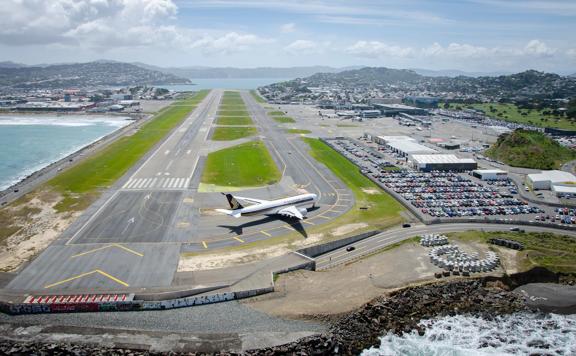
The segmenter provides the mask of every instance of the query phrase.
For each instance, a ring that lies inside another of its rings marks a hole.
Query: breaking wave
[[[390,333],[381,338],[381,344],[379,348],[372,348],[363,352],[362,356],[391,355],[434,355],[438,356],[499,355],[576,355],[576,315],[563,315],[523,312],[509,315],[497,316],[490,320],[474,316],[459,315],[421,321],[419,325],[423,326],[426,331],[422,337],[416,331],[400,336]]]

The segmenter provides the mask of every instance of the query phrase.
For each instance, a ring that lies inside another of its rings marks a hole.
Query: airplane
[[[221,193],[227,197],[231,210],[225,209],[216,209],[216,211],[229,215],[235,218],[242,216],[248,216],[260,214],[271,215],[275,214],[291,218],[296,218],[300,220],[304,219],[308,211],[307,207],[297,207],[311,202],[314,208],[317,199],[317,195],[312,193],[303,194],[299,195],[270,201],[236,196],[229,194]],[[244,207],[238,200],[253,204]]]

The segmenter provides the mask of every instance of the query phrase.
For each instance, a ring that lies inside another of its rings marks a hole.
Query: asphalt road
[[[423,234],[438,234],[471,230],[490,231],[509,231],[511,225],[487,224],[455,223],[453,224],[421,225],[414,225],[409,228],[400,228],[388,230],[382,233],[327,253],[316,258],[316,269],[319,270],[330,268],[341,264],[348,263],[381,250],[395,243]],[[576,231],[566,231],[557,229],[533,226],[526,226],[522,225],[521,228],[529,232],[549,232],[559,234],[563,234],[576,237]],[[345,251],[350,246],[356,247],[353,251]]]

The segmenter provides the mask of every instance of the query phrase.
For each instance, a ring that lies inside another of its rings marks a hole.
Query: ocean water
[[[0,115],[0,190],[3,190],[34,172],[52,163],[57,161],[116,130],[130,123],[127,117],[120,117],[69,115],[62,116],[50,115],[20,115],[14,116]]]
[[[293,79],[294,78],[221,78],[199,79],[190,78],[191,81],[196,85],[161,85],[157,86],[160,87],[175,91],[193,91],[205,89],[215,89],[219,88],[224,89],[255,89],[258,87]]]
[[[481,318],[461,315],[423,321],[419,324],[426,328],[425,334],[421,336],[416,332],[399,336],[390,333],[381,338],[381,344],[379,348],[373,348],[365,351],[360,355],[365,356],[397,355],[416,356],[424,355],[429,356],[511,355],[576,355],[576,315],[563,315],[523,312],[504,316],[499,316],[491,320],[485,320]]]

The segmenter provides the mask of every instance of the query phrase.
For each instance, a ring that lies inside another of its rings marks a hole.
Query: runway
[[[109,189],[53,243],[15,278],[8,284],[7,289],[48,292],[131,290],[141,288],[171,286],[181,252],[202,251],[247,243],[296,232],[303,238],[307,238],[306,228],[326,223],[347,211],[354,203],[353,195],[330,171],[307,155],[308,146],[295,136],[287,135],[267,115],[265,110],[246,91],[241,94],[259,130],[259,138],[263,140],[283,174],[282,182],[275,185],[243,191],[242,195],[263,199],[272,199],[297,194],[304,190],[318,194],[320,207],[309,213],[309,218],[301,222],[258,216],[239,219],[211,213],[212,209],[226,206],[226,200],[218,193],[200,193],[197,189],[207,154],[227,144],[231,146],[239,142],[222,143],[208,140],[222,95],[222,90],[213,90],[181,124],[113,186]]]

